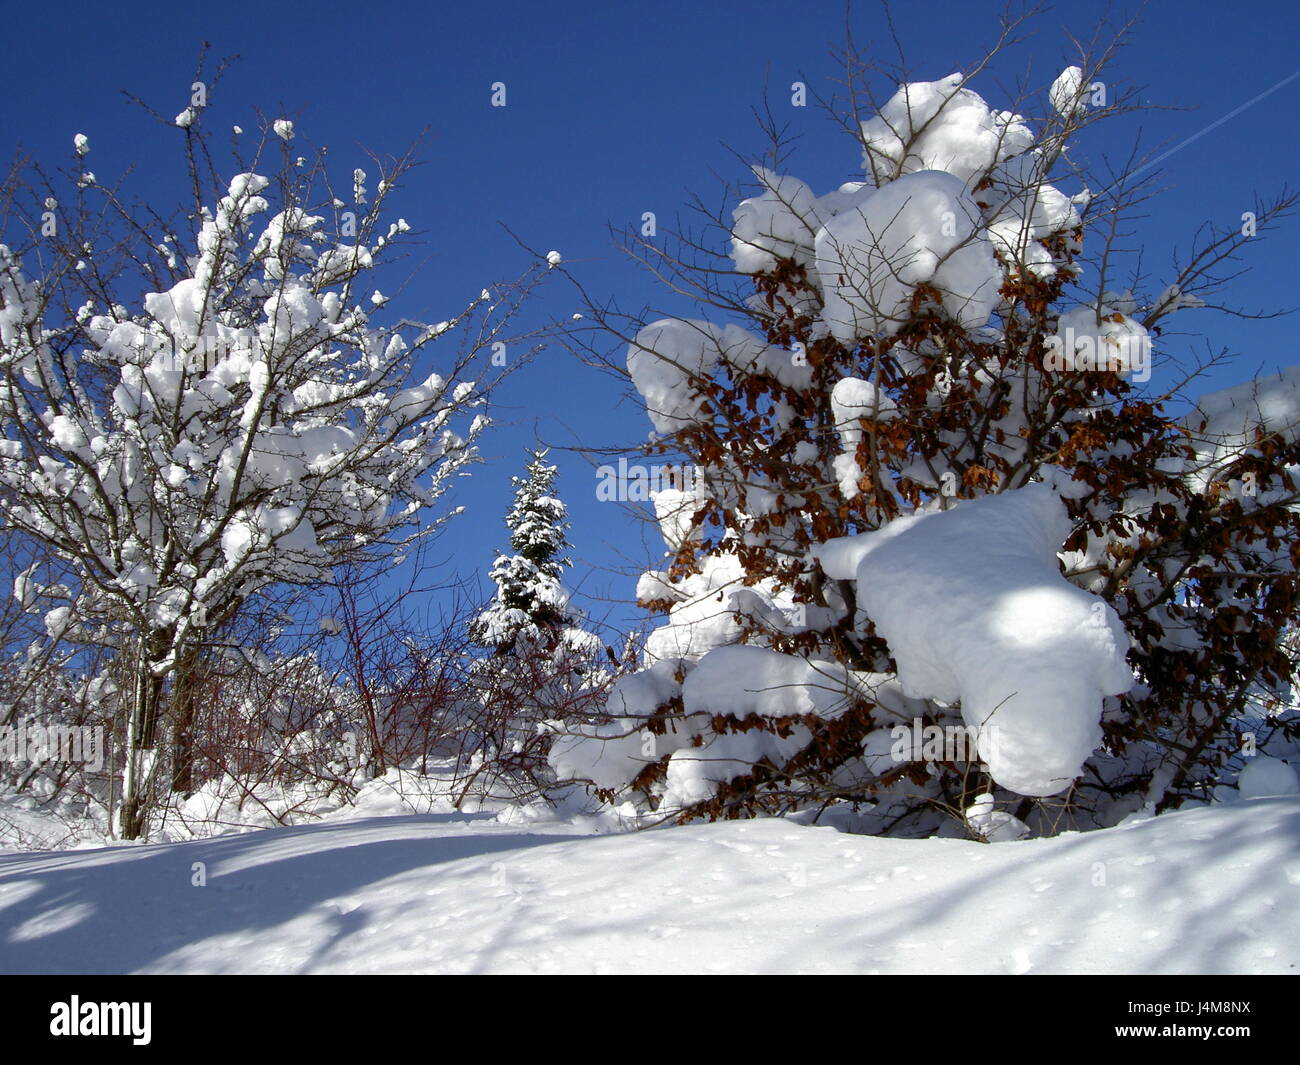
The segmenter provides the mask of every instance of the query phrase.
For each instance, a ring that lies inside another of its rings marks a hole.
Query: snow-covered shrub
[[[654,426],[650,453],[681,456],[698,470],[693,488],[655,499],[668,556],[637,585],[641,603],[667,616],[647,642],[643,669],[614,686],[608,722],[568,732],[551,752],[555,771],[655,820],[726,817],[854,803],[864,830],[898,834],[968,831],[991,838],[1116,822],[1138,808],[1164,809],[1232,785],[1250,715],[1289,692],[1297,664],[1284,639],[1297,614],[1296,564],[1300,561],[1300,367],[1207,397],[1186,413],[1145,391],[1160,325],[1221,282],[1210,265],[1233,255],[1244,235],[1217,233],[1170,286],[1110,292],[1106,230],[1125,196],[1094,197],[1081,157],[1065,154],[1081,126],[1127,106],[1118,92],[1100,112],[1086,106],[1098,65],[1088,62],[1054,84],[1041,121],[993,108],[959,76],[905,84],[857,126],[863,176],[820,197],[800,178],[756,166],[760,189],[721,221],[738,287],[712,262],[688,262],[644,241],[635,250],[731,323],[672,318],[639,324],[625,366]],[[1286,745],[1297,735],[1294,703],[1258,732]],[[913,739],[928,729],[970,745]],[[1291,207],[1286,199],[1258,212],[1266,221]]]
[[[0,846],[15,846],[25,849],[50,849],[103,839],[110,831],[110,812],[120,773],[113,754],[121,749],[120,694],[112,663],[106,655],[79,654],[61,645],[35,641],[0,665]]]

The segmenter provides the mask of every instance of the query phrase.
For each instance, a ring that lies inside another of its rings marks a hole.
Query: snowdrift
[[[773,818],[591,837],[589,822],[509,825],[488,815],[440,814],[341,821],[177,844],[0,857],[0,970],[11,973],[401,973],[848,972],[957,973],[1295,973],[1300,962],[1300,798],[1279,796],[1175,813],[1095,832],[992,845],[945,839],[914,841],[863,837]]]

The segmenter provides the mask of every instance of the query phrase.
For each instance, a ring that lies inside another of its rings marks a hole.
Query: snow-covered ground
[[[1193,809],[1099,831],[1017,843],[874,839],[772,818],[599,836],[589,822],[514,823],[491,814],[452,813],[354,818],[170,844],[0,856],[0,971],[60,973],[540,972],[1295,973],[1300,962],[1300,797],[1290,796]]]

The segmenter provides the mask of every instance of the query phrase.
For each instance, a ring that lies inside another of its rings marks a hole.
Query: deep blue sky
[[[92,138],[90,166],[102,180],[134,162],[145,185],[161,180],[175,166],[178,132],[150,124],[119,92],[126,88],[170,116],[184,108],[200,41],[212,42],[212,56],[241,56],[212,99],[206,121],[215,129],[256,126],[256,112],[292,117],[311,144],[326,144],[341,175],[366,162],[361,149],[399,153],[427,126],[423,162],[392,204],[422,235],[397,312],[420,321],[443,319],[486,282],[519,274],[525,257],[497,223],[503,222],[540,250],[556,248],[592,294],[632,309],[684,310],[619,258],[607,227],[633,224],[649,209],[668,225],[694,192],[715,202],[721,182],[746,178],[735,153],[752,158],[764,145],[751,113],[769,82],[779,106],[797,77],[824,91],[837,72],[828,52],[842,43],[845,9],[840,2],[509,2],[490,3],[315,3],[308,5],[4,4],[6,105],[0,111],[0,151],[21,147],[37,159],[64,164],[77,131]],[[1154,0],[1113,72],[1144,87],[1143,99],[1188,110],[1151,112],[1123,129],[1126,139],[1140,128],[1148,145],[1178,143],[1296,71],[1300,8],[1276,3]],[[554,347],[514,378],[497,415],[505,424],[484,445],[488,458],[457,498],[469,508],[437,546],[448,576],[486,569],[506,538],[500,521],[526,446],[538,436],[557,445],[624,443],[644,438],[649,423],[612,383]],[[1299,78],[1165,161],[1162,196],[1149,205],[1134,240],[1157,271],[1204,219],[1235,225],[1255,193],[1267,194],[1296,179]],[[575,583],[597,600],[630,600],[635,568],[661,546],[615,507],[597,503],[588,461],[554,450],[574,522]],[[997,6],[951,2],[899,4],[893,16],[915,77],[936,78],[968,66],[995,33]],[[1066,33],[1087,37],[1104,6],[1074,1],[1049,11],[1033,24],[1033,37],[972,85],[997,107],[1008,101],[999,88],[1021,79],[1043,89],[1072,55]],[[858,176],[859,151],[815,106],[781,113],[803,137],[789,168],[822,191]],[[1262,324],[1205,319],[1187,324],[1244,354],[1236,375],[1296,362],[1295,317]],[[1300,236],[1300,221],[1256,250],[1255,269],[1235,290],[1243,305],[1277,307],[1300,303],[1292,249]],[[879,6],[860,2],[850,17],[860,49],[892,58]],[[538,320],[578,310],[573,291],[557,277],[529,312]],[[492,109],[489,85],[507,83],[509,107]],[[1128,152],[1128,139],[1110,142],[1116,158]],[[635,610],[614,606],[619,619],[636,617]]]

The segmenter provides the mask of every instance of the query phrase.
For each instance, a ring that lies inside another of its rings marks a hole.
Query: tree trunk
[[[156,751],[157,728],[164,678],[157,675],[154,665],[164,659],[171,638],[167,632],[155,630],[144,635],[141,640],[131,707],[127,724],[127,756],[125,761],[123,785],[123,802],[119,812],[119,832],[122,839],[133,840],[143,836],[147,819]]]
[[[179,658],[172,702],[173,721],[172,728],[172,763],[171,792],[187,797],[194,792],[194,722],[199,683],[198,669],[200,660],[200,653],[198,647],[188,647]]]

